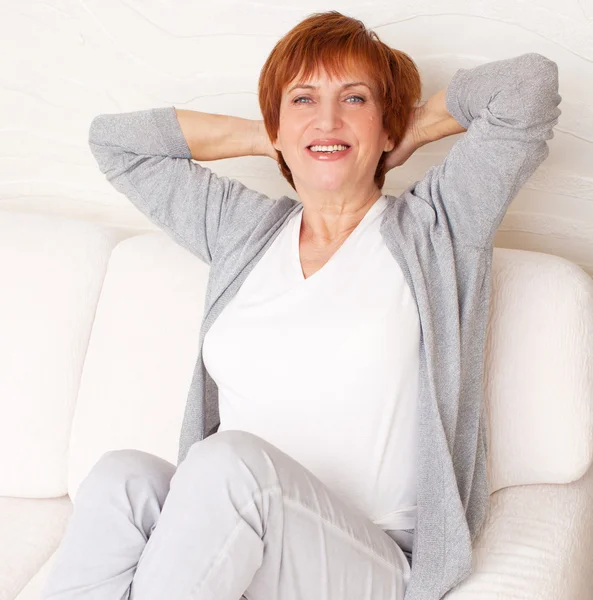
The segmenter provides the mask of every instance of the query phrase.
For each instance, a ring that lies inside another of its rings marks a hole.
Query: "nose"
[[[324,132],[331,132],[342,127],[342,121],[341,108],[338,102],[328,100],[326,101],[319,101],[317,109],[317,130]]]

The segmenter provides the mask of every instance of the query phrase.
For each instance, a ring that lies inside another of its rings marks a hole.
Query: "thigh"
[[[254,502],[253,509],[262,513],[262,505],[269,519],[264,525],[264,560],[244,594],[246,600],[364,600],[402,600],[410,575],[410,566],[404,552],[392,538],[357,509],[347,503],[300,463],[263,439],[245,432],[227,431],[212,435],[212,441],[233,446],[236,455],[260,483],[260,489],[268,490],[268,498],[261,504]],[[225,442],[219,436],[227,436]],[[277,509],[271,508],[275,502]]]

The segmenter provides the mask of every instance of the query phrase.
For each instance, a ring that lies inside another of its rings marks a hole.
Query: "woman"
[[[94,118],[89,137],[92,152],[109,181],[170,236],[211,266],[197,361],[182,427],[178,467],[143,451],[123,450],[105,453],[80,486],[72,516],[44,592],[44,599],[283,599],[439,599],[471,573],[471,547],[484,522],[488,502],[486,421],[482,393],[483,364],[494,234],[512,198],[548,154],[547,142],[560,114],[556,64],[535,52],[457,72],[448,86],[419,107],[420,77],[410,57],[385,45],[360,22],[334,11],[311,15],[280,40],[263,67],[258,87],[263,123],[166,107]],[[191,161],[263,154],[278,160],[282,174],[299,194],[300,202],[284,196],[276,201]],[[387,170],[403,163],[421,145],[467,130],[445,158],[397,198],[380,193]]]

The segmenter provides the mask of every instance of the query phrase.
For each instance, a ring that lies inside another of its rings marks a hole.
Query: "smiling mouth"
[[[317,145],[307,146],[307,149],[313,152],[321,154],[331,154],[339,152],[343,152],[349,149],[350,149],[351,146],[343,144],[339,145],[343,147],[343,149],[331,150],[312,150],[312,148]]]

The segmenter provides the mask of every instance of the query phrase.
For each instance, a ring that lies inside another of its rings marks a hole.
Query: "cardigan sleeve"
[[[191,153],[181,129],[174,107],[161,107],[145,110],[115,114],[100,114],[91,121],[88,142],[92,153],[101,171],[114,188],[125,195],[141,212],[179,244],[210,265],[215,252],[219,233],[228,203],[243,204],[242,210],[247,211],[252,202],[272,202],[268,197],[245,186],[237,180],[216,174],[191,159]]]
[[[485,248],[492,247],[494,236],[509,205],[525,182],[549,155],[548,140],[554,137],[553,127],[559,122],[561,97],[558,92],[558,68],[555,62],[537,53],[528,53],[515,57],[483,64],[471,69],[458,69],[446,89],[446,107],[450,114],[467,130],[453,146],[441,164],[429,168],[421,181],[411,188],[412,194],[429,203],[434,211],[435,228],[445,227],[455,243]]]

